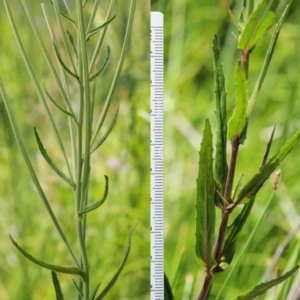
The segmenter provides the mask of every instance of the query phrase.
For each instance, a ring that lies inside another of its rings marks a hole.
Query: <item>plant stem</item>
[[[213,277],[210,272],[210,270],[206,270],[206,277],[200,293],[197,299],[198,300],[202,300],[206,299],[207,296],[211,286]]]
[[[231,203],[231,196],[234,177],[236,165],[239,146],[238,136],[237,136],[233,139],[232,144],[232,150],[230,163],[225,187],[224,198],[225,199],[227,203]],[[224,207],[222,213],[222,220],[219,228],[219,232],[215,248],[214,254],[217,264],[221,261],[220,260],[222,253],[222,248],[227,228],[229,217],[231,211],[228,211],[226,207]]]
[[[249,62],[250,53],[247,49],[246,51],[242,51],[242,66],[244,70],[245,74],[246,80],[248,80],[248,76]]]

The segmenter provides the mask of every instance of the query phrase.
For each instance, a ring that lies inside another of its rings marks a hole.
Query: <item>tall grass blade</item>
[[[248,118],[249,118],[251,114],[252,110],[254,106],[263,83],[269,66],[272,58],[275,47],[279,34],[281,27],[289,9],[292,2],[291,0],[286,7],[279,20],[276,26],[270,42],[269,46],[264,62],[263,66],[257,81],[253,92],[249,100],[248,111],[247,110]]]
[[[205,125],[201,147],[199,154],[199,166],[197,182],[196,211],[196,240],[195,245],[196,259],[200,264],[204,263],[207,270],[211,269],[213,262],[213,247],[215,224],[215,213],[214,194],[215,190],[213,174],[213,154],[212,137],[211,126],[208,120],[206,120]]]

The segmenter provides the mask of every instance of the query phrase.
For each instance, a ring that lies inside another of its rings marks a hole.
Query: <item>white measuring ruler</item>
[[[163,216],[163,94],[163,14],[159,12],[151,12],[150,61],[150,90],[150,167],[150,226],[151,244],[150,261],[151,265],[150,278],[150,300],[164,300],[164,263],[163,259],[164,255]]]

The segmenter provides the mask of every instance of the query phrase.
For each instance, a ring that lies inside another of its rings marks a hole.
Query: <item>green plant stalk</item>
[[[223,290],[227,287],[230,280],[236,267],[237,267],[243,256],[247,250],[257,230],[269,209],[271,203],[274,198],[275,193],[274,189],[264,208],[262,212],[260,217],[254,227],[244,247],[239,254],[239,256],[235,259],[229,272],[224,282],[215,299],[215,300],[219,300],[222,294]]]
[[[85,300],[89,300],[89,265],[85,242],[85,220],[86,216],[79,216],[79,212],[83,209],[86,204],[89,181],[90,163],[90,150],[91,128],[90,115],[91,117],[90,106],[90,89],[89,80],[88,61],[86,45],[85,29],[82,4],[80,0],[76,1],[78,21],[78,37],[79,43],[78,47],[79,51],[79,68],[80,104],[80,127],[78,131],[79,135],[78,142],[78,155],[77,159],[78,163],[77,185],[78,189],[76,192],[76,201],[77,205],[76,210],[76,227],[80,246],[83,270],[87,275],[83,283],[83,295]],[[83,124],[84,114],[85,116],[85,137],[84,156],[82,155],[83,145],[82,146],[83,139]],[[83,158],[83,164],[81,161]]]

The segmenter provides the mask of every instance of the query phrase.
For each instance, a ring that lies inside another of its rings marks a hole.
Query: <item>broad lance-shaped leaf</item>
[[[214,196],[215,190],[213,174],[213,156],[212,135],[211,126],[208,120],[206,120],[201,147],[199,154],[199,166],[197,182],[196,211],[196,241],[195,246],[196,258],[199,263],[205,262],[204,263],[209,271],[214,261],[213,256],[213,247],[215,224],[215,211]]]
[[[61,171],[60,170],[54,163],[49,156],[41,141],[37,132],[35,128],[34,129],[35,135],[37,143],[39,147],[39,149],[42,155],[47,162],[52,168],[60,177],[74,188],[75,184],[74,182]]]
[[[84,214],[94,210],[101,206],[105,201],[107,197],[109,188],[109,181],[107,176],[105,175],[104,175],[106,183],[105,186],[104,194],[101,200],[98,201],[92,204],[85,207],[79,214],[79,216],[83,215]]]
[[[228,168],[226,154],[227,128],[226,101],[225,80],[223,72],[223,68],[220,56],[220,53],[218,45],[217,36],[214,36],[212,48],[214,71],[215,100],[216,104],[216,119],[217,123],[216,140],[216,150],[214,168],[214,178],[216,182],[218,191],[223,195],[226,180],[227,176]],[[217,192],[215,196],[216,205],[221,206],[223,202]]]
[[[244,141],[246,136],[247,121],[248,123],[247,116],[247,107],[248,103],[247,96],[247,86],[245,74],[244,70],[240,61],[239,62],[236,69],[236,106],[232,116],[228,123],[228,137],[232,140],[238,137],[239,142],[241,145]]]
[[[9,234],[10,239],[13,244],[27,259],[40,266],[47,269],[52,270],[52,271],[66,274],[77,275],[81,276],[82,278],[86,278],[86,276],[85,272],[77,268],[69,267],[63,267],[46,263],[35,258],[29,254],[15,242],[11,236]]]
[[[279,0],[262,0],[252,13],[250,17],[247,21],[246,25],[239,39],[238,48],[242,50],[247,52],[251,52],[256,45],[272,23]]]
[[[279,151],[275,156],[271,158],[249,182],[243,187],[238,196],[237,203],[247,202],[247,199],[245,202],[245,198],[249,198],[257,193],[264,183],[269,177],[271,174],[279,165],[291,150],[298,140],[300,136],[300,132],[298,132],[292,136]]]
[[[51,271],[52,279],[55,291],[56,296],[56,300],[64,300],[64,298],[60,285],[59,281],[55,272],[53,271]]]
[[[247,291],[232,299],[233,300],[250,300],[254,299],[258,296],[263,294],[269,289],[282,282],[291,276],[298,270],[299,266],[297,265],[291,270],[287,272],[283,275],[273,280],[269,281],[265,283],[262,283],[256,286],[251,288]]]
[[[96,300],[100,300],[104,299],[107,294],[117,280],[120,274],[124,267],[128,257],[130,251],[131,245],[131,238],[134,228],[138,225],[136,225],[130,230],[129,234],[127,247],[126,248],[124,257],[117,271],[111,280],[96,299]]]

